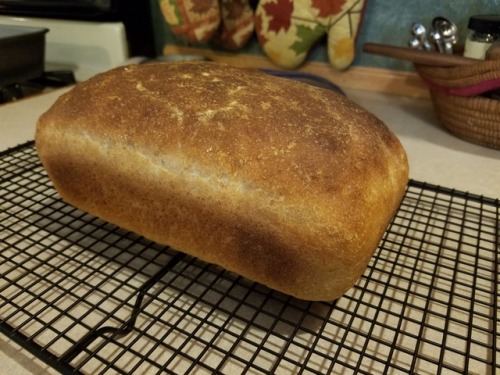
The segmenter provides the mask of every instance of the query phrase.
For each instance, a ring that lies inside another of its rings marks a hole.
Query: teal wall
[[[410,36],[409,27],[414,22],[420,22],[429,27],[433,18],[437,16],[443,16],[454,22],[460,30],[460,39],[463,43],[467,30],[467,21],[470,16],[476,14],[500,14],[500,0],[368,0],[364,18],[361,27],[357,43],[357,53],[354,65],[385,68],[395,70],[409,70],[413,69],[411,64],[399,60],[362,53],[361,50],[363,43],[368,42],[380,43],[401,46],[406,46]],[[150,0],[152,3],[153,23],[157,53],[160,55],[164,44],[176,44],[187,45],[174,37],[169,31],[169,27],[164,21],[158,5],[158,0]],[[320,44],[311,51],[310,59],[316,61],[327,61],[326,54],[323,46]],[[255,38],[241,52],[256,54],[263,54]],[[208,48],[215,48],[212,46],[204,46]]]

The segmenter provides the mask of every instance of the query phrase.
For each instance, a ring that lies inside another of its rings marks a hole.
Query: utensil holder
[[[500,149],[500,100],[489,97],[486,95],[495,91],[500,95],[500,60],[490,60],[482,61],[470,65],[443,67],[415,64],[416,70],[422,79],[428,84],[433,105],[438,118],[443,127],[456,136],[472,143],[495,149]]]

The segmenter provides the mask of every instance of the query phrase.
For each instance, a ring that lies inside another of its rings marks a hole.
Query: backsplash
[[[467,24],[469,16],[476,14],[500,14],[500,0],[421,0],[417,1],[397,0],[368,0],[367,3],[356,46],[356,56],[352,65],[375,67],[405,71],[414,69],[411,64],[403,61],[374,55],[366,54],[361,52],[362,45],[366,42],[380,43],[401,46],[406,46],[410,36],[409,27],[414,22],[420,22],[426,26],[430,26],[432,19],[437,16],[444,16],[456,24],[460,31],[460,42],[464,41],[467,31]],[[159,7],[159,0],[150,0],[152,4],[152,11],[156,50],[158,55],[162,54],[163,45],[168,44],[189,45],[174,36],[170,31],[169,27],[164,20]],[[316,61],[328,61],[325,45],[325,39],[312,49],[308,59]],[[258,55],[264,55],[256,37],[253,38],[240,52]],[[204,48],[218,48],[211,45],[205,45]]]

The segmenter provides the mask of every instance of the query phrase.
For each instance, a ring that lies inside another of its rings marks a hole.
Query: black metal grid
[[[422,374],[455,373],[493,374],[500,372],[498,307],[499,201],[411,181],[399,211],[387,230],[367,270],[354,288],[332,304],[297,300],[103,222],[62,202],[52,188],[37,157],[33,144],[29,143],[0,154],[0,328],[3,333],[63,373],[209,373],[296,373],[313,374],[336,373],[417,373]]]

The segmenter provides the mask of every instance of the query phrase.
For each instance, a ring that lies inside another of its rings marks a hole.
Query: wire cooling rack
[[[0,154],[0,329],[8,337],[62,373],[108,374],[205,373],[239,374],[412,373],[426,374],[449,373],[494,374],[500,372],[499,351],[498,289],[499,267],[499,201],[411,181],[398,213],[388,228],[365,273],[350,291],[333,303],[308,302],[295,299],[101,221],[62,202],[54,191],[39,162],[33,144],[29,143]]]

